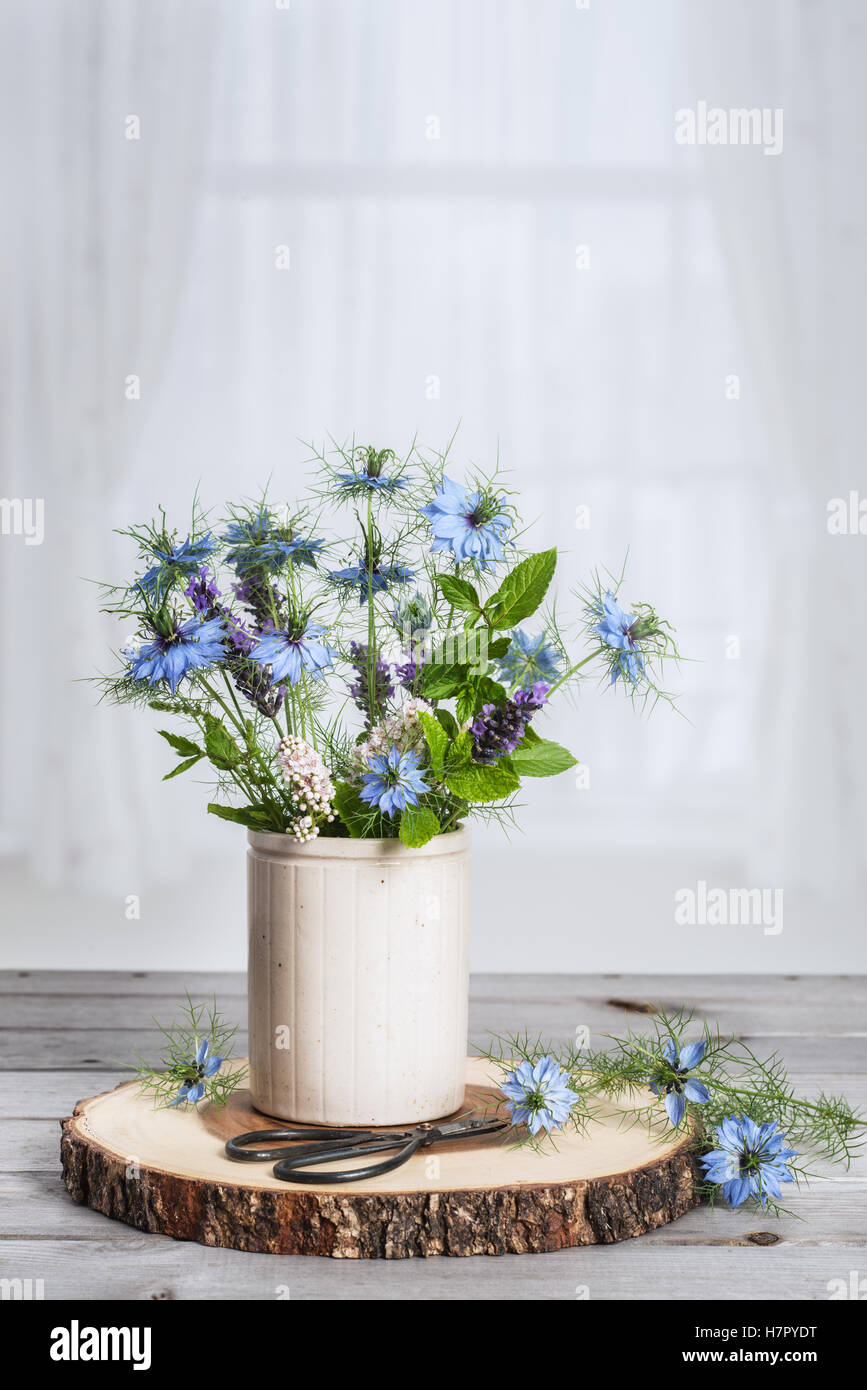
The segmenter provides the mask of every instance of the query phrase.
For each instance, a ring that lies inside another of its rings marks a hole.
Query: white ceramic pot
[[[354,1126],[404,1124],[443,1117],[460,1107],[464,1096],[468,1005],[468,952],[470,897],[470,835],[466,829],[436,837],[421,849],[406,849],[399,841],[319,838],[302,845],[290,837],[249,831],[249,1036],[251,1089],[254,1106],[269,1115],[304,1122]]]

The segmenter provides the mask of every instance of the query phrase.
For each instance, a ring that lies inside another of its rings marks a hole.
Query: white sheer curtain
[[[867,395],[863,387],[864,327],[867,317],[867,189],[863,159],[867,112],[864,65],[867,48],[867,9],[853,0],[821,5],[802,0],[761,4],[735,0],[721,16],[718,6],[700,1],[687,9],[694,95],[722,108],[756,106],[784,109],[784,153],[768,158],[755,149],[706,148],[702,154],[765,434],[774,490],[770,580],[752,810],[754,871],[794,889],[808,882],[828,907],[864,898],[867,786],[858,770],[867,765],[867,737],[858,694],[867,679],[867,649],[860,610],[864,587],[863,537],[827,534],[827,502],[864,486],[863,445],[867,428]]]
[[[73,683],[93,670],[119,631],[97,613],[97,593],[82,582],[117,574],[112,527],[126,524],[134,441],[159,390],[197,208],[203,144],[211,122],[210,98],[216,14],[206,1],[79,0],[74,6],[57,1],[7,8],[3,24],[4,146],[14,197],[6,196],[7,245],[5,427],[5,495],[45,499],[45,543],[27,548],[20,537],[4,536],[3,791],[6,840],[25,854],[43,877],[129,889],[141,867],[140,841],[149,824],[136,794],[146,774],[140,741],[127,722],[95,708],[93,690]],[[126,389],[131,376],[140,380],[140,399]]]
[[[690,662],[674,680],[690,723],[661,711],[640,721],[622,699],[590,689],[548,725],[590,768],[589,790],[566,777],[528,789],[519,857],[491,830],[478,831],[477,969],[793,969],[849,966],[859,935],[858,843],[864,827],[864,732],[856,720],[865,653],[856,633],[865,541],[825,534],[825,501],[857,487],[865,407],[859,327],[864,322],[863,9],[855,0],[718,5],[700,0],[605,0],[585,10],[559,0],[304,0],[287,7],[222,0],[19,3],[6,6],[3,97],[13,200],[6,323],[21,345],[2,376],[10,496],[46,497],[45,545],[4,536],[3,827],[39,872],[116,895],[169,884],[137,941],[127,947],[114,924],[88,935],[89,963],[238,966],[243,958],[243,873],[237,833],[206,816],[195,781],[160,784],[160,746],[140,712],[94,709],[91,688],[73,685],[123,632],[94,616],[95,596],[78,578],[128,575],[131,549],[109,530],[152,515],[159,502],[181,528],[197,484],[205,507],[270,488],[288,499],[304,484],[304,440],[353,433],[382,447],[447,440],[460,419],[457,456],[485,466],[500,449],[541,545],[559,545],[562,609],[593,566],[619,566],[629,546],[628,592],[672,618]],[[782,937],[673,931],[673,891],[698,880],[746,886],[803,884]],[[785,152],[678,146],[673,113],[702,99],[710,105],[785,108]],[[837,913],[827,950],[815,933],[815,899]],[[124,380],[141,376],[142,400],[124,400]],[[141,140],[125,140],[126,116],[141,116]],[[741,374],[741,399],[726,398],[727,374]],[[576,529],[576,507],[590,506],[591,530]],[[277,269],[275,248],[289,245],[290,269]]]

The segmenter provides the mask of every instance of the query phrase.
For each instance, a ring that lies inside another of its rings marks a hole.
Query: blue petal
[[[700,1062],[704,1055],[706,1048],[705,1040],[701,1040],[687,1044],[681,1051],[680,1056],[680,1066],[686,1070],[690,1070]]]
[[[683,1117],[685,1109],[685,1101],[683,1095],[678,1092],[670,1091],[665,1098],[665,1107],[672,1125],[677,1126]]]

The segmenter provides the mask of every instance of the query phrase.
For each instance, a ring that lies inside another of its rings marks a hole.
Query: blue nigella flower
[[[263,665],[271,665],[271,682],[276,683],[286,680],[293,686],[297,684],[303,671],[309,671],[314,678],[318,678],[323,671],[332,665],[335,652],[319,640],[327,630],[320,624],[310,621],[303,628],[299,626],[293,629],[263,633],[249,653],[250,659]]]
[[[547,642],[544,632],[534,639],[518,628],[511,633],[511,641],[509,649],[497,663],[499,678],[510,686],[523,686],[538,681],[544,681],[552,684],[560,674],[562,663],[561,655]]]
[[[700,1104],[708,1102],[711,1096],[704,1084],[686,1074],[700,1062],[706,1050],[706,1043],[702,1040],[688,1044],[679,1051],[673,1038],[669,1036],[665,1040],[662,1050],[668,1066],[653,1073],[650,1082],[650,1089],[655,1095],[664,1094],[664,1104],[672,1125],[678,1125],[683,1118],[687,1100]]]
[[[368,490],[376,492],[393,492],[407,487],[410,479],[400,475],[389,476],[382,472],[384,465],[395,457],[392,450],[386,449],[378,451],[371,447],[355,449],[353,457],[353,471],[336,474],[339,491],[352,492]]]
[[[210,1048],[210,1039],[206,1038],[198,1045],[194,1062],[189,1069],[194,1074],[183,1082],[174,1100],[170,1102],[170,1106],[177,1106],[185,1102],[194,1103],[202,1099],[205,1093],[205,1081],[217,1073],[224,1059],[218,1056],[209,1056]]]
[[[163,678],[167,681],[173,696],[181,679],[195,669],[205,668],[225,658],[223,640],[226,636],[222,619],[218,618],[202,621],[196,616],[179,625],[175,619],[167,633],[157,632],[153,639],[142,644],[137,652],[131,656],[129,673],[134,680],[146,680],[152,685]]]
[[[385,814],[391,817],[408,806],[417,806],[419,796],[428,791],[420,765],[419,755],[412,751],[402,753],[393,745],[388,755],[376,755],[368,759],[369,772],[362,777],[363,786],[359,794],[362,800],[377,807]]]
[[[414,577],[414,572],[402,565],[382,565],[377,562],[369,570],[363,558],[359,564],[329,573],[328,577],[333,583],[346,585],[351,588],[359,588],[359,605],[363,605],[368,599],[370,590],[374,593],[387,591],[392,584],[405,584]]]
[[[525,1123],[534,1136],[543,1126],[549,1134],[565,1124],[580,1095],[568,1086],[569,1077],[549,1054],[534,1064],[527,1060],[521,1062],[517,1067],[501,1084],[501,1089],[507,1098],[507,1105],[513,1124]]]
[[[296,536],[288,529],[274,526],[272,518],[267,509],[263,508],[255,516],[247,519],[236,519],[228,525],[223,541],[231,547],[226,554],[226,562],[242,576],[256,570],[274,571],[281,568],[287,560],[315,567],[317,554],[324,548],[325,541]]]
[[[168,551],[154,549],[154,554],[159,562],[145,574],[135,587],[150,596],[165,590],[171,579],[176,575],[188,577],[198,572],[207,559],[217,548],[217,543],[209,533],[195,540],[189,537],[180,544],[174,546]]]
[[[480,492],[470,492],[444,475],[441,484],[437,487],[433,502],[419,509],[429,522],[434,539],[430,551],[452,551],[456,564],[462,561],[472,561],[483,568],[490,568],[504,557],[504,544],[507,532],[511,526],[511,518],[502,509],[502,501]]]
[[[719,1148],[701,1157],[708,1181],[722,1185],[724,1198],[735,1208],[749,1197],[758,1198],[764,1207],[769,1196],[776,1199],[781,1196],[780,1184],[795,1181],[787,1166],[787,1160],[797,1156],[796,1151],[784,1148],[785,1138],[775,1121],[758,1125],[746,1116],[737,1117],[731,1114],[716,1130]]]
[[[591,617],[598,620],[590,629],[615,653],[611,668],[611,684],[621,676],[636,685],[644,671],[644,661],[639,644],[639,635],[636,629],[637,615],[622,610],[613,594],[609,591],[589,609]]]

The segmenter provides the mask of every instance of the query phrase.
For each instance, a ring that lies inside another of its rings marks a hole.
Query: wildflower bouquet
[[[234,505],[219,522],[204,515],[196,502],[185,530],[171,529],[165,516],[124,532],[136,545],[139,565],[127,585],[104,587],[106,608],[133,628],[118,654],[119,669],[101,682],[106,697],[181,717],[188,731],[159,731],[178,758],[166,780],[208,763],[216,790],[207,810],[223,819],[306,842],[318,835],[393,839],[415,848],[477,816],[510,816],[523,778],[555,776],[575,765],[571,752],[540,734],[537,719],[557,691],[596,667],[635,698],[669,698],[657,683],[656,664],[677,654],[669,628],[648,605],[621,606],[620,579],[605,585],[597,575],[581,595],[583,656],[573,659],[547,601],[556,567],[556,550],[528,551],[512,495],[497,474],[458,479],[448,456],[412,448],[402,459],[386,448],[314,449],[316,474],[307,499],[295,506],[262,500]]]

